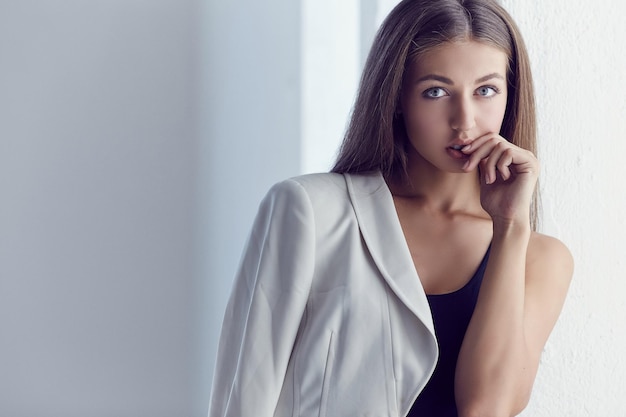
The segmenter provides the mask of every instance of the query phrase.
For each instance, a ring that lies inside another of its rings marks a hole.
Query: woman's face
[[[426,162],[440,170],[460,173],[467,157],[457,149],[488,133],[499,133],[505,113],[507,98],[507,54],[501,50],[483,43],[472,41],[446,43],[425,53],[409,66],[403,83],[401,99],[401,110],[411,148],[409,152],[409,164]]]

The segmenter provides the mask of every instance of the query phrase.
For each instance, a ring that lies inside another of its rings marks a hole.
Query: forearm
[[[531,232],[528,225],[521,223],[502,223],[494,222],[494,231],[489,261],[483,280],[476,307],[466,333],[457,364],[455,387],[458,408],[461,416],[484,415],[502,417],[519,412],[526,402],[526,393],[532,383],[534,371],[527,347],[524,328],[525,276],[526,253]]]

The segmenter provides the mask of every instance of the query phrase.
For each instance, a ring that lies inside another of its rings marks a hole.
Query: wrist
[[[529,237],[532,230],[529,218],[519,219],[514,219],[493,217],[495,218],[492,218],[493,226],[494,237],[498,236],[505,237],[515,235],[522,235],[520,236],[528,235]]]

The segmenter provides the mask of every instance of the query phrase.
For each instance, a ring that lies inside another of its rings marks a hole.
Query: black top
[[[458,417],[454,394],[454,380],[457,361],[463,339],[474,310],[489,255],[489,248],[475,273],[468,283],[460,289],[451,293],[435,295],[427,295],[432,313],[435,331],[439,346],[439,358],[433,375],[413,405],[407,417]]]

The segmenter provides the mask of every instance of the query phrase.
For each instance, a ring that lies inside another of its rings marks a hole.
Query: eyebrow
[[[425,81],[431,80],[438,81],[450,85],[454,85],[454,82],[449,78],[434,74],[429,74],[422,77],[415,81],[418,83]],[[505,80],[505,78],[499,73],[495,72],[490,74],[489,74],[480,78],[475,81],[476,84],[480,83],[496,78],[496,79]]]

